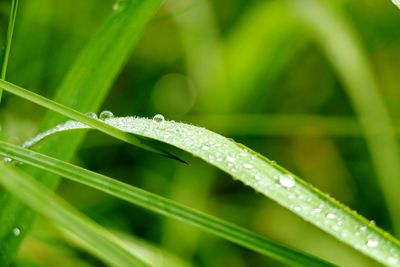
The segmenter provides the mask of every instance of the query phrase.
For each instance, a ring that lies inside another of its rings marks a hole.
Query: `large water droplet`
[[[15,236],[19,236],[21,234],[21,230],[18,228],[14,228],[13,231],[13,233]]]
[[[89,112],[85,113],[86,115],[91,117],[95,119],[98,119],[97,115],[95,114],[97,113],[92,112]]]
[[[400,0],[392,0],[392,3],[398,7],[400,8]]]
[[[111,118],[115,117],[114,116],[114,115],[111,111],[105,110],[106,111],[102,111],[99,116],[100,119],[103,120]]]
[[[294,178],[290,175],[284,174],[285,175],[280,175],[279,178],[279,184],[284,187],[288,189],[292,188],[295,184],[295,182]]]
[[[378,241],[373,239],[369,239],[367,242],[367,246],[373,248],[377,247],[379,244],[379,242]]]
[[[160,123],[164,122],[165,120],[164,116],[160,114],[156,114],[153,118],[152,120],[155,122]]]

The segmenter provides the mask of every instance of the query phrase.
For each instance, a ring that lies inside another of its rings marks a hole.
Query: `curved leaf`
[[[206,129],[187,124],[164,120],[163,116],[157,115],[152,119],[132,117],[108,118],[104,120],[105,123],[127,133],[150,138],[170,144],[190,153],[219,168],[259,192],[272,199],[323,230],[367,255],[385,264],[392,265],[400,260],[400,242],[352,210],[295,176],[272,161],[238,143]],[[56,132],[65,131],[73,129],[83,129],[89,127],[81,123],[70,121],[56,127],[39,135],[23,145],[27,147]]]

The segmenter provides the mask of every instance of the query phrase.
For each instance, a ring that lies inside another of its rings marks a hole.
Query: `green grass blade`
[[[102,191],[157,213],[180,220],[198,227],[202,229],[243,246],[291,265],[292,266],[333,266],[324,261],[288,248],[282,245],[269,240],[252,232],[230,223],[187,207],[183,205],[143,190],[137,188],[110,178],[53,158],[0,141],[0,154],[45,170]]]
[[[105,262],[113,266],[124,266],[129,267],[134,266],[149,266],[143,262],[120,246],[114,237],[104,229],[94,223],[59,198],[55,197],[53,193],[41,185],[27,174],[8,167],[0,163],[0,183],[8,190],[32,208],[48,217],[71,232],[85,242],[86,246]],[[14,231],[10,234],[18,235],[25,229],[20,229],[18,225],[15,225]]]
[[[228,110],[234,110],[236,107],[245,105],[243,99],[248,99],[257,90],[263,89],[272,84],[304,46],[305,40],[295,34],[298,27],[294,18],[288,11],[287,3],[284,1],[262,1],[255,4],[245,12],[239,23],[232,28],[224,42],[224,49],[226,64],[226,70],[229,82],[229,93],[220,96],[226,99]]]
[[[398,188],[400,188],[400,151],[392,121],[379,90],[379,86],[357,34],[351,25],[343,15],[319,1],[297,1],[294,10],[301,20],[311,32],[314,37],[326,54],[344,84],[351,101],[359,117],[361,126],[365,136],[382,189],[397,235],[400,236],[400,205],[398,205]]]
[[[140,135],[173,145],[196,156],[226,172],[236,179],[251,187],[280,204],[311,223],[345,243],[360,251],[366,255],[384,264],[392,265],[400,261],[400,242],[392,236],[347,207],[329,196],[324,194],[317,189],[261,155],[249,149],[222,136],[202,128],[172,121],[159,120],[157,121],[144,118],[123,117],[106,119],[106,123],[122,130],[136,135]],[[84,124],[76,122],[72,127],[65,127],[64,130],[87,128]],[[42,136],[43,137],[51,134],[51,130]],[[57,131],[62,130],[63,126],[59,126]]]
[[[136,136],[129,134],[109,125],[106,124],[101,121],[86,114],[84,114],[73,109],[36,94],[30,91],[17,86],[4,80],[0,80],[0,88],[2,88],[6,91],[31,101],[37,104],[54,111],[67,117],[72,118],[75,120],[80,121],[91,127],[121,140],[144,149],[150,151],[169,157],[179,159],[167,152],[145,144],[143,140]]]
[[[123,1],[117,10],[110,10],[110,16],[85,46],[78,56],[56,94],[54,99],[60,103],[66,104],[77,110],[85,112],[90,111],[95,111],[99,108],[116,77],[126,61],[133,47],[150,19],[161,4],[162,0],[148,0],[144,1]],[[8,265],[15,254],[19,243],[25,234],[21,234],[18,238],[9,239],[9,233],[12,229],[15,220],[27,230],[34,219],[34,214],[11,195],[6,195],[0,201],[0,255],[0,265],[4,266]],[[40,148],[41,152],[66,160],[71,159],[84,136],[84,133],[80,133],[73,139],[61,137],[46,143]],[[41,172],[35,169],[29,169],[29,173],[50,188],[54,188],[58,183],[59,179],[50,174]],[[41,129],[48,129],[64,119],[61,115],[49,112],[41,125]]]
[[[8,64],[11,48],[12,40],[14,29],[18,6],[19,1],[17,0],[12,0],[11,5],[9,19],[7,31],[6,36],[5,43],[2,56],[1,65],[0,75],[0,79],[5,79],[7,70]],[[2,94],[2,90],[0,90],[0,101],[1,103]]]

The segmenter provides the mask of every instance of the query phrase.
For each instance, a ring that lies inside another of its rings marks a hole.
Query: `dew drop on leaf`
[[[13,231],[13,233],[15,236],[19,236],[21,234],[21,230],[18,228],[14,228]]]
[[[98,118],[96,114],[97,113],[92,112],[89,112],[85,113],[86,115],[91,117],[95,119],[97,119]]]
[[[315,208],[313,211],[316,213],[319,213],[323,210],[320,208]]]
[[[103,120],[111,118],[115,117],[114,116],[114,115],[111,111],[105,110],[106,111],[102,111],[99,116],[100,119]]]
[[[165,120],[164,116],[160,114],[156,114],[152,119],[154,122],[161,123],[165,121]]]
[[[336,217],[336,215],[332,213],[328,213],[326,217],[328,219],[335,219]]]
[[[288,189],[293,187],[295,185],[295,181],[293,177],[290,175],[284,174],[286,175],[280,175],[279,178],[279,184],[284,187]]]
[[[369,239],[367,242],[367,246],[373,248],[377,247],[379,244],[379,242],[378,241],[373,239]]]
[[[227,156],[226,159],[228,162],[233,162],[231,163],[235,162],[235,158],[230,156]]]
[[[252,169],[253,167],[253,165],[249,163],[244,163],[243,166],[244,167],[248,169]]]
[[[12,162],[12,159],[8,157],[4,157],[3,160],[4,163],[8,163]]]
[[[200,148],[203,150],[207,151],[211,148],[209,146],[205,145],[204,145]]]
[[[118,0],[113,4],[112,9],[115,11],[121,11],[125,5],[126,4],[126,0]]]

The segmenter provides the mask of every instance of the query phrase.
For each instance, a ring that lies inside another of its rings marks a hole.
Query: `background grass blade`
[[[85,46],[75,61],[54,98],[57,102],[66,104],[77,110],[85,112],[98,110],[112,84],[128,57],[133,46],[138,40],[146,25],[161,4],[161,0],[145,1],[125,1],[115,10],[110,9],[111,15]],[[1,198],[0,223],[0,265],[6,266],[14,256],[20,241],[27,231],[22,234],[17,238],[10,238],[9,234],[12,229],[14,223],[21,225],[24,229],[28,229],[32,222],[34,214],[11,195],[5,195]],[[73,139],[62,137],[45,144],[41,147],[40,151],[64,160],[70,160],[85,135],[81,133]],[[55,188],[59,180],[51,174],[41,172],[35,169],[28,169],[29,173],[50,188]],[[45,129],[53,126],[58,122],[63,120],[62,116],[50,112],[45,118],[40,128]]]
[[[0,79],[5,79],[7,71],[8,64],[11,48],[12,40],[14,29],[16,17],[18,9],[18,5],[19,1],[17,0],[12,0],[11,3],[7,32],[6,33],[5,44],[2,51],[2,56],[0,68]],[[1,102],[2,94],[2,90],[0,90],[0,100]]]
[[[400,152],[393,125],[384,101],[379,91],[379,87],[374,74],[362,47],[356,32],[340,13],[317,1],[295,1],[294,11],[312,34],[326,54],[344,84],[351,101],[357,113],[370,150],[374,165],[378,176],[397,236],[400,236],[400,207],[398,203],[398,188],[400,188]]]
[[[60,199],[55,197],[52,192],[42,186],[31,177],[24,173],[8,167],[6,167],[3,162],[0,166],[0,182],[4,187],[32,208],[48,217],[71,232],[84,242],[86,246],[100,258],[104,261],[112,266],[124,266],[129,267],[133,266],[144,267],[148,266],[135,256],[128,252],[122,247],[118,243],[115,238],[108,232],[94,223],[67,204]],[[24,229],[17,225],[11,235],[19,235]]]
[[[400,242],[352,210],[303,181],[273,162],[241,145],[208,130],[190,125],[164,120],[155,121],[150,119],[130,117],[105,119],[106,123],[127,132],[137,135],[141,135],[170,144],[188,152],[219,168],[257,191],[274,200],[291,211],[335,237],[383,264],[392,265],[400,260]],[[84,124],[76,123],[73,127],[65,128],[65,130],[87,128]]]
[[[247,230],[212,216],[207,215],[167,199],[118,181],[59,160],[0,141],[0,154],[37,167],[42,169],[97,189],[157,213],[177,219],[196,226],[206,231],[214,234],[248,248],[266,255],[293,266],[333,266],[324,261],[286,247]]]

